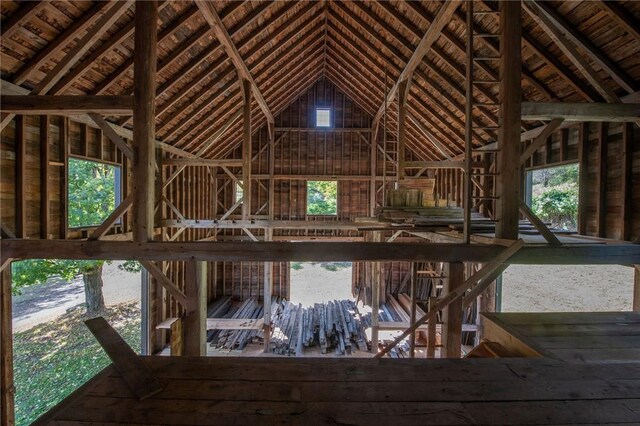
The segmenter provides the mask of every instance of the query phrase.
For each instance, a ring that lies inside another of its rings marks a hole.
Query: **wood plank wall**
[[[528,170],[580,163],[581,127],[584,134],[586,169],[587,175],[580,178],[582,196],[580,203],[579,232],[585,235],[632,241],[640,237],[640,129],[637,125],[628,123],[585,123],[557,131],[549,139],[546,145],[537,151],[527,164]],[[599,160],[602,153],[606,154],[606,160],[602,164]]]

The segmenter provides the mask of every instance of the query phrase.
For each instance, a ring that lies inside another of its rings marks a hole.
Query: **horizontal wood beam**
[[[554,103],[532,102],[522,102],[522,120],[540,120],[544,121],[556,118],[561,118],[566,121],[591,122],[636,122],[640,117],[640,103]]]
[[[162,165],[167,166],[202,166],[215,167],[219,166],[232,167],[238,167],[242,166],[242,159],[213,159],[191,158],[174,158],[170,159],[166,159],[162,161]]]
[[[444,161],[409,161],[405,162],[405,168],[408,169],[437,168],[464,168],[464,162],[462,161],[442,160]],[[481,162],[474,162],[471,167],[483,167],[486,165]]]
[[[31,92],[29,90],[17,85],[3,79],[0,79],[0,92],[6,95],[27,95]],[[186,151],[163,142],[156,139],[157,146],[167,152],[178,156],[190,158],[195,156],[195,155]],[[85,124],[95,128],[101,128],[86,114],[68,114],[69,119],[78,123]],[[133,140],[133,131],[113,123],[109,123],[115,132],[120,136],[129,140]]]
[[[86,96],[82,95],[76,96],[59,95],[55,96],[51,95],[0,95],[0,109],[2,113],[6,113],[26,115],[45,115],[50,114],[60,115],[79,114],[89,112],[94,112],[106,115],[118,115],[131,114],[133,107],[133,96]]]
[[[46,259],[59,258],[89,260],[175,260],[248,261],[387,261],[404,260],[408,261],[469,262],[489,263],[505,248],[498,245],[482,245],[419,243],[303,242],[261,242],[257,243],[235,242],[165,242],[153,241],[140,243],[115,241],[57,240],[3,239],[0,243],[1,258],[26,259],[41,258]],[[637,263],[639,250],[638,244],[566,244],[560,247],[551,247],[547,245],[525,246],[508,261],[512,264],[617,264],[628,265]]]

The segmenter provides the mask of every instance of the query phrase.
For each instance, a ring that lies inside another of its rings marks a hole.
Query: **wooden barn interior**
[[[640,423],[640,37],[640,1],[331,1],[126,1],[1,1],[1,108],[2,118],[0,155],[1,387],[0,424],[13,425],[11,262],[25,259],[138,260],[144,268],[142,307],[143,355],[136,355],[103,319],[86,322],[114,363],[41,418],[37,424],[561,424]],[[497,280],[511,264],[622,265],[634,269],[633,312],[542,314],[496,313]],[[392,304],[403,315],[392,320],[371,314],[365,330],[347,305],[283,312],[279,303],[290,296],[290,262],[353,262],[351,294],[375,313]],[[117,206],[100,225],[80,228],[69,226],[67,169],[74,158],[114,165],[121,171]],[[578,232],[569,233],[549,227],[526,203],[526,172],[564,164],[579,164]],[[208,331],[226,329],[236,340],[259,335],[265,353],[233,357],[209,356]],[[304,339],[326,339],[327,315],[333,318],[340,348],[360,352],[359,356],[281,356],[273,348],[295,355]],[[311,215],[307,203],[310,181],[333,182],[337,189],[336,212]],[[254,316],[209,317],[221,304],[247,305],[252,299]]]

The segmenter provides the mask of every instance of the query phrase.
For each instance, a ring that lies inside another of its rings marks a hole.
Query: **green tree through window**
[[[337,215],[337,181],[307,181],[307,215]]]
[[[102,163],[71,158],[69,162],[68,175],[68,224],[70,228],[78,227],[95,226],[101,224],[115,208],[117,192],[119,192],[119,180],[116,175],[119,174],[119,167]]]

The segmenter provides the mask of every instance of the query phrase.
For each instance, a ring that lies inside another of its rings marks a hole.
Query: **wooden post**
[[[497,178],[499,199],[496,208],[496,214],[498,222],[496,226],[496,238],[514,239],[518,238],[519,198],[519,155],[521,116],[521,1],[516,1],[500,2],[500,127],[498,133],[498,174]]]
[[[243,111],[243,134],[242,153],[243,165],[242,169],[243,183],[243,193],[242,216],[243,220],[247,220],[251,214],[251,162],[252,158],[251,135],[251,86],[250,81],[246,79],[242,79]]]
[[[274,221],[275,218],[275,178],[274,180],[275,172],[275,124],[268,123],[269,143],[269,187],[268,202],[269,218]]]
[[[473,137],[473,104],[474,100],[473,91],[474,69],[473,32],[473,0],[466,3],[467,10],[466,13],[466,79],[465,83],[466,91],[465,116],[465,148],[464,171],[464,184],[463,188],[464,192],[463,201],[464,212],[463,223],[463,242],[469,245],[471,236],[471,224],[472,194],[472,159]]]
[[[406,150],[405,151],[406,139],[406,112],[407,100],[411,84],[411,74],[407,79],[400,81],[398,91],[398,118],[397,153],[398,157],[397,172],[397,180],[400,181],[404,180],[405,172]]]
[[[21,115],[15,116],[15,150],[16,154],[15,159],[16,174],[15,181],[15,195],[16,209],[15,213],[16,219],[15,235],[19,238],[27,238],[27,232],[26,191],[26,173],[25,168],[27,139],[26,134],[26,117]]]
[[[451,358],[461,358],[461,352],[462,315],[463,311],[462,298],[450,303],[443,311],[442,342],[442,357]],[[458,262],[454,263],[446,263],[444,268],[445,276],[444,282],[443,295],[446,295],[454,291],[464,283],[464,264]]]
[[[416,262],[411,262],[411,267],[410,274],[411,272],[410,295],[411,299],[410,316],[410,324],[414,323],[416,319],[417,303],[417,269]],[[416,333],[415,332],[410,335],[410,357],[415,358]]]
[[[597,201],[597,237],[605,237],[607,202],[606,195],[607,173],[607,143],[608,127],[607,123],[601,122],[599,125],[598,135],[599,134],[598,158],[597,181],[597,192],[598,196]]]
[[[264,344],[263,352],[267,353],[269,351],[271,328],[271,301],[273,290],[273,262],[265,262],[264,267],[263,303],[264,305],[264,319],[263,332],[264,336],[263,340]],[[267,228],[265,231],[265,241],[272,241],[273,229]]]
[[[60,192],[62,201],[60,211],[60,221],[61,225],[60,230],[60,239],[67,239],[68,223],[68,176],[69,148],[68,125],[68,117],[60,117],[60,143],[61,157],[64,167],[62,167],[60,183]]]
[[[587,225],[587,221],[588,183],[588,157],[589,159],[588,146],[588,123],[581,123],[579,127],[579,139],[578,144],[579,154],[579,181],[578,222],[578,233],[581,235],[586,235]]]
[[[41,196],[40,205],[40,221],[41,225],[40,230],[40,239],[49,239],[50,206],[49,199],[50,190],[49,169],[50,150],[49,141],[49,117],[45,115],[46,116],[41,116],[40,123],[40,179],[40,184],[41,188],[40,192]]]
[[[134,81],[133,141],[136,154],[133,169],[133,190],[135,197],[133,208],[133,240],[139,242],[145,242],[153,239],[154,229],[155,183],[156,158],[155,153],[155,94],[156,90],[157,38],[158,6],[157,0],[135,2]]]
[[[377,146],[378,130],[379,126],[378,125],[375,132],[372,130],[369,134],[371,138],[370,141],[370,177],[371,175],[370,184],[370,201],[370,216],[375,216],[376,200],[377,196],[376,185],[377,163]]]
[[[633,196],[632,192],[633,180],[633,131],[634,127],[632,123],[623,123],[622,151],[622,201],[620,221],[620,226],[621,230],[619,239],[626,240],[631,240],[632,218],[632,200]]]
[[[640,312],[640,265],[634,265],[634,282],[633,295],[632,310],[635,312]]]
[[[15,425],[14,412],[14,401],[15,391],[13,379],[12,311],[11,292],[11,264],[0,273],[0,424],[5,425]]]
[[[187,299],[185,310],[184,339],[184,355],[189,356],[206,356],[206,327],[207,305],[207,262],[203,261],[188,261],[186,265],[185,287]]]
[[[436,340],[436,321],[429,321],[427,325],[427,358],[435,358]],[[429,312],[436,307],[437,301],[437,297],[430,297],[428,303]]]
[[[382,266],[381,262],[372,262],[372,274],[371,278],[372,298],[372,325],[371,340],[372,344],[371,353],[378,354],[379,338],[379,315],[378,315],[380,307],[380,291],[382,270]],[[382,235],[381,231],[372,231],[372,242],[382,242]]]

